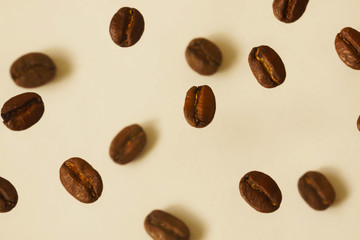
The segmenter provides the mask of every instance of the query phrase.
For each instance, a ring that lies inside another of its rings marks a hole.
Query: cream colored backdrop
[[[0,214],[0,240],[120,239],[129,240],[150,239],[143,227],[144,217],[154,209],[161,209],[176,215],[189,225],[193,240],[277,239],[359,239],[360,205],[359,169],[360,165],[360,134],[355,125],[360,112],[360,73],[345,66],[335,52],[334,41],[336,34],[344,27],[349,26],[360,30],[359,0],[311,0],[304,15],[295,23],[283,24],[272,15],[272,0],[245,1],[233,0],[186,0],[176,1],[154,0],[121,1],[69,0],[2,0],[0,11],[0,104],[13,96],[29,90],[16,86],[10,78],[9,69],[14,60],[25,53],[36,51],[44,52],[53,58],[59,70],[56,80],[42,87],[31,89],[41,95],[45,104],[45,112],[41,120],[28,130],[16,133],[0,125],[0,175],[14,184],[19,194],[19,204],[9,213]],[[58,171],[64,160],[75,156],[84,158],[101,174],[104,184],[103,194],[97,202],[89,205],[80,203],[67,193],[59,181]],[[240,178],[251,169],[266,172],[278,183],[283,195],[281,207],[273,214],[260,214],[247,205],[240,195],[238,185]],[[280,55],[286,66],[287,74],[285,82],[275,89],[266,89],[260,86],[251,73],[247,60],[251,48],[263,44],[271,46]],[[308,170],[322,171],[333,184],[338,195],[336,203],[325,212],[316,212],[306,205],[297,191],[297,179]],[[183,116],[183,106],[186,92],[190,86],[210,85],[216,95],[217,109],[213,122],[203,130],[189,127]],[[149,144],[139,159],[125,166],[116,165],[110,158],[108,152],[111,140],[122,128],[133,123],[140,123],[148,134]],[[140,42],[126,50],[117,46],[111,41],[108,31],[110,21],[114,13],[123,6],[136,7],[145,17],[145,30]],[[196,37],[205,37],[216,43],[223,52],[224,62],[218,73],[209,77],[200,76],[189,68],[185,60],[184,51],[189,41]]]

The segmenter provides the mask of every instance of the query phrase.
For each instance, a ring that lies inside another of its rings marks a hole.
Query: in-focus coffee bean
[[[212,90],[209,86],[205,85],[198,87],[194,86],[189,89],[186,95],[184,107],[184,113],[186,121],[192,126],[197,128],[201,128],[205,127],[212,122],[215,114],[216,107],[215,96]]]
[[[302,16],[306,9],[309,0],[274,0],[273,3],[273,12],[276,18],[281,21],[287,23],[291,23],[296,21]]]
[[[16,190],[14,186],[7,180],[1,177],[0,178],[0,211],[1,213],[8,212],[13,209],[16,205],[18,200],[18,195]]]
[[[10,74],[12,78],[17,85],[21,87],[28,88],[32,88],[36,87],[41,86],[49,82],[55,77],[56,73],[56,67],[52,59],[48,56],[42,53],[33,52],[35,53],[29,53],[18,58],[12,65],[10,69]]]
[[[202,75],[211,75],[216,73],[222,62],[222,54],[219,48],[212,42],[204,38],[196,38],[191,41],[187,47],[185,53],[186,59],[190,67],[195,71]]]
[[[111,143],[110,148],[110,155],[112,159],[116,162],[120,164],[125,164],[135,159],[143,150],[146,144],[147,140],[146,134],[141,126],[137,124],[132,125],[128,126],[121,130],[115,137]]]
[[[360,117],[359,115],[357,122],[357,127],[360,132]]]
[[[3,119],[3,123],[10,129],[16,131],[24,130],[30,127],[39,121],[42,116],[44,112],[44,104],[41,98],[38,94],[32,92],[28,92],[13,97],[6,102],[4,104],[1,110],[1,116]]]
[[[335,46],[337,53],[342,61],[348,66],[351,68],[358,70],[360,69],[360,32],[350,27],[346,27],[341,30],[341,32],[336,35],[335,42]]]
[[[335,200],[336,196],[335,192],[331,184],[328,180],[322,173],[314,171],[309,171],[304,174],[298,181],[298,189],[302,197],[308,205],[312,208],[316,210],[324,210],[328,208]]]
[[[65,189],[76,199],[84,203],[90,203],[94,202],[102,195],[103,185],[101,177],[99,174],[89,163],[82,159],[77,157],[75,157],[67,160],[63,163],[59,171],[60,175],[60,180]]]
[[[263,87],[268,88],[272,88],[278,86],[283,83],[286,77],[286,72],[284,64],[281,59],[279,55],[271,48],[263,45],[258,47],[253,48],[250,53],[248,59],[249,64],[253,74],[257,80]]]
[[[274,180],[269,176],[264,173],[257,171],[251,171],[243,176],[240,181],[239,186],[240,193],[247,203],[256,210],[263,213],[269,213],[273,212],[279,208],[282,200],[282,195],[280,190],[278,186]]]
[[[155,240],[190,240],[190,233],[189,229],[185,223],[176,217],[166,212],[159,210],[153,210],[146,218],[144,224],[146,230],[149,235]]]
[[[114,43],[122,47],[128,47],[132,46],[137,43],[140,39],[144,31],[144,25],[145,27],[144,19],[141,13],[135,8],[124,7],[120,9],[113,17],[110,23],[110,35]]]

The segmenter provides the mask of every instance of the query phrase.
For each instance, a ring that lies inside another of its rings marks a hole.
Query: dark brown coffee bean
[[[214,117],[216,108],[215,96],[212,90],[209,86],[206,85],[198,87],[194,86],[187,91],[184,107],[184,112],[185,118],[190,125],[197,128],[201,128],[205,127],[210,124]]]
[[[144,19],[141,13],[135,8],[123,7],[114,15],[111,21],[110,26],[110,35],[114,43],[122,47],[128,47],[132,46],[137,43],[140,39],[144,31],[144,25],[145,27]]]
[[[18,195],[16,190],[14,186],[7,180],[1,177],[0,178],[0,212],[5,213],[3,212],[8,212],[13,209],[16,205],[18,200]]]
[[[273,3],[273,12],[276,18],[281,21],[286,23],[290,23],[294,22],[300,18],[303,14],[304,13],[306,8],[309,1],[310,0],[274,0]]]
[[[135,159],[143,150],[146,144],[147,140],[146,135],[143,129],[137,123],[132,125],[128,126],[121,130],[115,137],[112,142],[110,146],[110,155],[112,159],[116,162],[120,164],[125,164]]]
[[[27,92],[13,97],[6,102],[3,106],[1,110],[1,117],[3,118],[3,122],[9,129],[17,131],[24,130],[30,127],[39,121],[42,116],[44,112],[44,104],[41,98],[38,94],[31,92]]]
[[[252,171],[244,175],[240,181],[239,186],[240,191],[241,195],[249,205],[259,212],[268,213],[273,212],[279,208],[282,200],[282,195],[280,190],[278,186],[274,180],[269,176],[261,172],[256,171]]]
[[[146,218],[144,224],[146,230],[149,235],[155,240],[190,240],[190,233],[189,229],[186,224],[179,219],[172,215],[166,212],[159,210],[153,210]]]
[[[222,54],[219,48],[212,42],[204,38],[196,38],[191,41],[187,47],[185,53],[186,59],[190,67],[195,71],[202,75],[211,75],[215,73],[221,65],[222,61]]]
[[[94,202],[102,195],[103,185],[101,177],[97,171],[86,161],[80,158],[75,157],[69,159],[63,163],[60,169],[60,180],[65,189],[75,198],[81,202],[86,203],[90,203]]]
[[[249,55],[248,60],[251,69],[253,74],[257,80],[263,87],[268,88],[272,88],[277,86],[283,83],[286,77],[286,72],[285,67],[279,55],[271,48],[267,46],[260,46],[252,49]]]
[[[340,58],[345,64],[351,68],[358,70],[360,69],[360,32],[352,28],[348,27],[342,29],[340,33],[337,34],[335,41],[335,47],[338,54]]]
[[[12,65],[10,69],[10,73],[12,78],[18,86],[26,88],[32,88],[40,86],[45,84],[52,80],[55,76],[56,72],[56,67],[54,63],[50,57],[44,54],[40,53],[31,53],[24,55],[17,59]]]
[[[334,190],[331,184],[328,180],[322,173],[314,171],[309,171],[300,178],[298,182],[298,189],[302,197],[309,206],[316,210],[324,210],[328,208],[335,200],[336,195]]]
[[[360,132],[360,117],[359,115],[357,122],[357,127]]]

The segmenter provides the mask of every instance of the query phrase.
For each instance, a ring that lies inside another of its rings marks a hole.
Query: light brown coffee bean
[[[77,157],[69,159],[63,163],[60,169],[60,180],[65,189],[76,199],[84,203],[90,203],[94,202],[102,195],[103,185],[101,177],[99,174],[89,163],[82,159]]]
[[[280,206],[282,199],[282,195],[280,190],[278,186],[274,180],[269,176],[264,173],[257,171],[251,171],[243,176],[239,184],[239,188],[241,195],[248,204],[256,210],[263,213],[270,213],[276,211]]]
[[[110,148],[110,155],[113,160],[117,163],[121,164],[125,164],[130,162],[136,158],[144,149],[147,141],[147,138],[145,133],[141,126],[137,124],[132,125],[128,126],[121,130],[115,137],[111,143]]]
[[[360,32],[350,27],[346,27],[341,30],[341,32],[336,35],[335,42],[335,48],[341,60],[349,67],[356,70],[360,70]]]
[[[24,130],[32,126],[40,120],[44,112],[44,104],[41,97],[37,94],[32,92],[27,92],[13,97],[6,102],[3,106],[1,110],[1,116],[6,127],[10,129],[15,131],[19,131]]]
[[[309,171],[304,174],[298,181],[298,189],[300,194],[307,204],[312,208],[316,210],[324,210],[328,208],[335,201],[336,195],[334,189],[331,184],[328,180],[322,173],[314,171]]]
[[[42,53],[33,52],[22,56],[15,61],[12,65],[10,69],[10,73],[12,78],[17,85],[26,88],[32,88],[41,86],[51,81],[55,77],[56,73],[56,67],[52,59],[48,56]]]
[[[176,217],[168,213],[161,210],[154,210],[147,216],[144,223],[145,229],[150,236],[155,240],[190,240],[190,231],[186,224],[182,221]]]
[[[213,119],[215,114],[216,106],[215,96],[212,90],[209,86],[205,85],[197,87],[194,86],[189,89],[186,95],[184,107],[184,113],[186,121],[192,126],[197,128],[201,128],[205,127],[211,123]]]
[[[130,47],[137,43],[140,39],[144,31],[144,25],[145,27],[144,19],[141,13],[137,9],[128,7],[123,7],[116,12],[111,21],[109,31],[110,31],[110,35],[114,43],[122,47]]]
[[[202,75],[211,75],[215,73],[221,65],[222,61],[222,54],[220,50],[217,45],[210,41],[204,38],[196,38],[191,41],[187,47],[185,53],[186,59],[190,67],[195,71]]]
[[[16,205],[18,201],[18,195],[16,190],[14,186],[7,180],[1,177],[0,178],[0,212],[3,213],[11,211]]]
[[[255,77],[260,84],[261,85],[266,88],[273,88],[282,84],[286,77],[286,72],[285,67],[280,57],[273,49],[268,46],[262,46],[256,47],[252,49],[248,57],[248,61],[252,72]]]
[[[276,18],[281,21],[285,23],[291,23],[297,21],[304,13],[306,8],[309,1],[310,0],[274,0],[273,3],[273,12]]]

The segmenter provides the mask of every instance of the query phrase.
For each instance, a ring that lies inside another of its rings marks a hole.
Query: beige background
[[[16,86],[10,78],[9,69],[13,61],[25,53],[36,51],[44,52],[53,58],[59,70],[56,80],[42,87],[31,89],[42,96],[46,108],[42,119],[31,128],[21,132],[14,132],[0,125],[0,175],[13,183],[19,194],[19,203],[10,213],[0,214],[0,240],[47,239],[55,240],[70,239],[116,239],[131,240],[150,239],[143,227],[144,217],[154,209],[162,209],[179,217],[189,225],[193,240],[278,239],[359,239],[360,203],[359,173],[360,135],[355,123],[360,112],[360,72],[346,67],[337,56],[334,46],[335,35],[344,27],[349,26],[360,30],[359,0],[311,0],[305,13],[297,22],[290,24],[280,23],[272,14],[272,0],[243,1],[235,0],[139,0],[135,1],[55,0],[1,0],[0,17],[0,103],[28,90]],[[85,158],[101,174],[104,184],[103,194],[98,201],[90,205],[82,204],[69,195],[60,183],[58,171],[63,161],[74,156]],[[282,191],[283,201],[279,210],[271,214],[261,214],[252,209],[240,196],[238,186],[241,177],[250,170],[258,170],[269,174],[278,184]],[[272,90],[260,87],[251,72],[246,59],[251,48],[263,44],[270,46],[278,52],[286,65],[287,77],[284,84]],[[211,85],[216,97],[217,109],[213,122],[204,129],[191,128],[185,121],[182,110],[186,92],[192,85]],[[323,212],[316,212],[306,205],[297,191],[297,179],[308,170],[322,171],[333,184],[338,195],[335,205]],[[138,160],[124,166],[117,165],[109,158],[108,149],[112,138],[124,127],[133,123],[140,123],[148,134],[149,142],[145,151]],[[126,49],[118,47],[111,41],[108,31],[110,21],[114,13],[123,6],[136,7],[145,17],[145,31],[140,41],[134,46]],[[209,77],[200,76],[189,68],[185,60],[184,51],[189,41],[196,37],[205,37],[216,43],[223,51],[224,61],[218,73]]]

